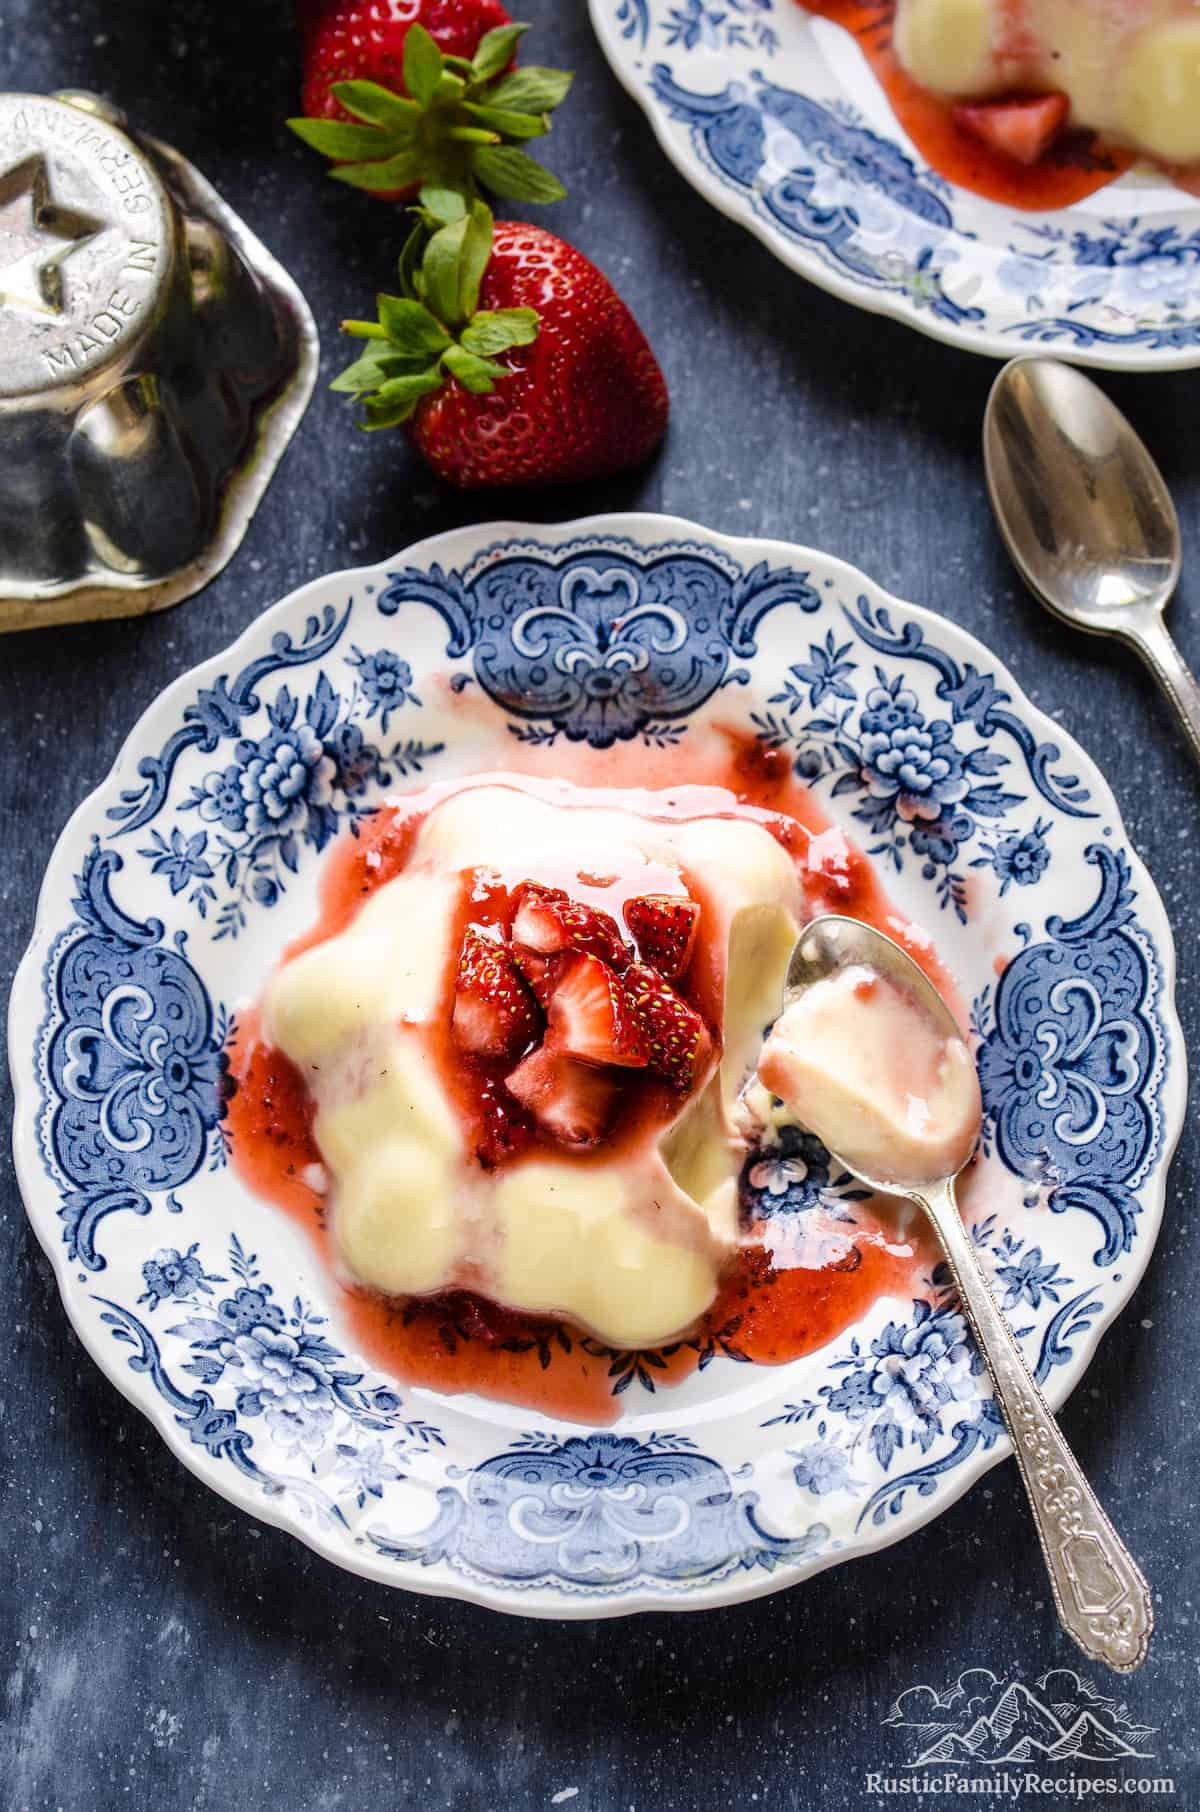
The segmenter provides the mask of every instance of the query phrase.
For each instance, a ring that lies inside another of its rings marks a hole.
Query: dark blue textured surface
[[[9,1811],[231,1812],[571,1807],[572,1812],[687,1812],[736,1802],[798,1811],[876,1806],[865,1772],[898,1771],[909,1745],[881,1721],[897,1691],[978,1665],[1033,1681],[1075,1657],[1054,1626],[1011,1462],[905,1545],[771,1599],[712,1615],[552,1627],[388,1592],[336,1572],[284,1536],[248,1522],[194,1482],[80,1352],[22,1215],[5,1151],[0,1279],[7,1341],[0,1405],[0,1473],[7,1487],[0,1533],[0,1803]],[[671,510],[726,528],[812,542],[857,562],[898,593],[930,604],[982,635],[1035,698],[1098,757],[1176,922],[1185,1030],[1195,1039],[1197,775],[1156,694],[1128,657],[1060,630],[1019,592],[987,519],[977,434],[992,367],[845,308],[785,273],[751,239],[707,209],[670,170],[594,48],[580,0],[529,0],[543,58],[581,71],[548,153],[574,192],[553,223],[614,276],[656,344],[676,405],[669,444],[650,472],[580,493],[480,504],[443,493],[394,438],[355,435],[342,404],[321,390],[233,566],[205,595],[160,618],[10,638],[0,644],[3,955],[6,977],[26,944],[44,858],[70,810],[104,775],[127,729],[168,679],[225,645],[264,605],[321,570],[389,555],[425,534],[491,513],[556,518],[622,505]],[[324,334],[326,377],[344,360],[335,325],[387,281],[397,226],[388,210],[332,185],[277,123],[295,105],[295,42],[284,0],[191,3],[9,0],[0,35],[0,87],[103,89],[199,163],[305,286]],[[1200,1453],[1193,1409],[1196,1141],[1188,1135],[1176,1161],[1166,1226],[1150,1273],[1064,1415],[1067,1431],[1158,1591],[1159,1629],[1147,1668],[1121,1688],[1158,1758],[1124,1770],[1174,1776],[1177,1806],[1200,1805],[1195,1522]],[[1194,568],[1200,556],[1200,376],[1103,380],[1151,441],[1175,490]],[[1200,580],[1192,571],[1173,614],[1180,641],[1200,665]],[[954,1807],[997,1802],[950,1795],[932,1803]]]

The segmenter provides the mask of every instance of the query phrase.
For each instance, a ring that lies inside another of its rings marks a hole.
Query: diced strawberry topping
[[[526,1116],[508,1092],[504,1083],[493,1076],[481,1075],[478,1080],[475,1154],[482,1168],[489,1170],[497,1168],[520,1154],[530,1143],[532,1131]]]
[[[645,960],[637,960],[611,915],[574,900],[563,890],[526,880],[514,891],[510,942],[503,941],[508,913],[498,895],[486,894],[489,923],[472,922],[465,931],[456,973],[452,1023],[455,1042],[468,1055],[458,1066],[469,1109],[477,1161],[487,1170],[516,1158],[535,1135],[575,1148],[596,1144],[609,1132],[629,1071],[651,1069],[682,1094],[690,1093],[710,1068],[715,1043],[703,1019],[647,958],[647,952],[677,976],[693,952],[701,908],[687,896],[645,895],[629,901],[625,914]]]
[[[541,954],[550,955],[569,950],[585,951],[620,971],[629,963],[631,954],[614,919],[608,913],[572,900],[563,890],[525,881],[517,890],[512,930],[513,941]]]
[[[686,896],[646,895],[629,899],[624,908],[625,922],[636,940],[641,960],[654,968],[668,980],[678,978],[688,966],[695,944],[700,916],[700,905]]]
[[[540,1013],[508,951],[474,927],[466,928],[456,976],[452,1026],[458,1044],[475,1055],[508,1060],[519,1056],[540,1031]]]
[[[691,1092],[708,1069],[713,1055],[713,1039],[701,1016],[649,964],[633,963],[623,976],[623,985],[646,1043],[648,1067],[681,1092]]]
[[[960,127],[993,149],[1026,166],[1034,165],[1048,148],[1067,120],[1070,108],[1069,98],[1059,91],[1040,95],[960,104],[953,108],[953,118]]]
[[[586,1062],[643,1068],[647,1061],[647,1049],[619,976],[595,955],[577,952],[561,960],[561,967],[555,978],[547,1012],[546,1049]]]
[[[526,945],[512,944],[511,949],[512,957],[526,983],[543,1009],[548,1005],[557,965],[557,958],[532,949]]]
[[[608,1073],[542,1046],[531,1053],[507,1079],[506,1086],[544,1131],[560,1143],[576,1146],[593,1145],[604,1135],[618,1094],[616,1082]]]

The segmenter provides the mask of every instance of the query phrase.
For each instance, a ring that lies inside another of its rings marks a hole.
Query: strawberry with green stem
[[[516,45],[528,26],[508,22],[485,32],[470,59],[443,50],[421,22],[395,21],[364,34],[349,57],[340,36],[336,60],[320,35],[323,17],[310,30],[305,101],[306,116],[287,122],[303,141],[337,162],[331,174],[342,183],[396,200],[420,194],[427,201],[448,190],[472,199],[482,185],[499,197],[520,202],[550,202],[564,197],[565,187],[522,148],[549,131],[550,115],[566,96],[573,78],[569,72],[539,67],[513,68]],[[363,12],[362,0],[330,10],[344,30],[346,12]],[[375,76],[392,77],[398,59],[402,71],[403,95]],[[352,79],[328,80],[333,69],[343,78],[352,70]],[[332,111],[343,117],[307,117]]]
[[[643,333],[612,285],[581,253],[545,230],[518,222],[494,222],[485,204],[444,192],[426,192],[415,229],[399,261],[400,294],[378,297],[378,320],[343,322],[344,331],[367,342],[365,351],[333,384],[362,401],[370,430],[404,424],[418,449],[441,477],[464,488],[574,482],[601,477],[644,463],[664,435],[669,408],[665,380]]]

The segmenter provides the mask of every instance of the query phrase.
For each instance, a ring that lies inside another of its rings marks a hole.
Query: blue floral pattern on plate
[[[1012,210],[953,187],[917,159],[865,63],[838,28],[783,0],[589,0],[597,36],[617,75],[647,112],[666,154],[708,201],[752,229],[788,266],[861,307],[886,313],[961,347],[1007,358],[1027,345],[1048,345],[1084,363],[1139,369],[1179,368],[1200,363],[1200,315],[1194,278],[1200,254],[1200,204],[1187,193],[1139,172],[1052,216]]]
[[[110,781],[80,810],[51,862],[35,939],[13,991],[18,1171],[31,1216],[87,1347],[207,1482],[350,1568],[392,1582],[551,1616],[746,1597],[907,1532],[954,1497],[1007,1447],[977,1354],[940,1268],[905,1302],[883,1300],[831,1346],[770,1376],[744,1363],[737,1316],[693,1344],[694,1375],[664,1388],[673,1348],[626,1354],[576,1335],[603,1364],[616,1413],[636,1420],[599,1434],[554,1422],[516,1436],[510,1419],[458,1398],[415,1397],[356,1357],[322,1270],[290,1223],[247,1193],[227,1168],[223,1120],[228,1014],[309,918],[321,851],[396,787],[503,763],[507,746],[554,772],[561,748],[678,750],[730,724],[785,755],[841,828],[874,851],[900,908],[933,930],[970,998],[986,1111],[981,1191],[989,1207],[973,1232],[1028,1354],[1053,1398],[1072,1384],[1147,1260],[1161,1211],[1165,1166],[1182,1117],[1183,1061],[1170,998],[1170,931],[1098,773],[972,640],[815,551],[730,541],[667,519],[626,517],[557,529],[465,530],[285,602],[147,714]],[[863,1195],[810,1134],[784,1123],[745,1160],[743,1207],[781,1239],[829,1238],[846,1251]]]
[[[492,701],[520,722],[511,727],[519,740],[546,748],[560,737],[602,750],[640,736],[653,743],[679,739],[685,720],[722,688],[745,678],[736,661],[754,654],[756,627],[769,612],[789,604],[811,614],[821,602],[805,573],[761,564],[746,572],[705,551],[679,552],[650,563],[614,547],[598,562],[582,551],[557,562],[516,554],[489,562],[466,579],[435,566],[430,572],[411,568],[392,574],[379,599],[379,611],[391,616],[417,601],[430,605],[445,621],[450,655],[472,655],[474,677]]]

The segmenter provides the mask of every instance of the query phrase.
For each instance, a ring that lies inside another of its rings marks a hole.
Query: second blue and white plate
[[[785,0],[588,0],[597,37],[617,76],[646,111],[662,148],[687,180],[719,210],[751,229],[789,268],[858,307],[889,315],[952,345],[1006,359],[1034,345],[1092,366],[1144,371],[1179,369],[1200,364],[1200,201],[1146,168],[1136,169],[1070,208],[1040,214],[1000,206],[950,184],[925,164],[894,117],[889,102],[849,33]]]

